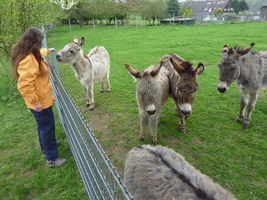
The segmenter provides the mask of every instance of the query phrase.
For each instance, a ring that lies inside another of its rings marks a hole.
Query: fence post
[[[47,48],[47,44],[46,40],[47,42],[46,31],[45,26],[41,26],[43,27],[41,28],[44,38],[42,42],[42,47]]]
[[[53,62],[53,66],[58,76],[60,77],[59,68],[58,67],[58,63],[56,59],[56,52],[54,48],[50,48],[49,50],[51,51],[51,54]]]
[[[138,26],[138,20],[136,15],[135,17],[135,22],[137,28]]]
[[[71,20],[69,18],[68,21],[70,32],[72,31],[71,24]]]
[[[115,17],[115,25],[117,31],[117,17]]]
[[[95,32],[95,19],[93,19],[93,29]]]

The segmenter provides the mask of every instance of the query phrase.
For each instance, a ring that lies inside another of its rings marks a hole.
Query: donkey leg
[[[176,107],[177,107],[176,111],[177,115],[180,119],[179,127],[179,131],[182,131],[180,132],[185,133],[185,122],[187,117],[181,113],[180,109],[179,108],[178,103],[176,103]]]
[[[148,118],[147,114],[143,113],[141,113],[140,116],[140,123],[141,125],[140,130],[139,141],[142,142],[145,140],[145,133],[147,129],[148,125]]]
[[[185,117],[181,112],[179,107],[179,103],[176,99],[175,101],[176,107],[176,115],[180,118],[179,129],[178,127],[179,131],[182,131],[180,132],[185,133],[185,119],[186,121]]]
[[[89,86],[88,85],[87,92],[89,103],[89,109],[90,111],[94,109],[94,96],[93,89],[93,85]]]
[[[154,145],[158,144],[157,143],[157,131],[159,119],[159,113],[155,113],[154,115],[149,118],[149,124],[152,137],[153,146]]]
[[[109,77],[109,75],[107,75],[106,80],[107,87],[107,91],[110,92],[111,90],[110,82]]]
[[[87,89],[88,88],[84,87],[86,95],[86,106],[89,107],[90,106],[88,94]]]
[[[104,91],[104,80],[101,80],[101,87],[100,92],[103,93]]]
[[[254,94],[250,94],[250,100],[247,106],[247,110],[245,118],[243,124],[244,127],[247,128],[249,127],[249,125],[251,118],[252,113],[255,107],[255,106],[257,99],[257,95],[259,94],[255,93],[252,93]]]
[[[241,89],[240,102],[240,111],[239,115],[236,119],[236,122],[241,123],[243,121],[246,107],[247,107],[249,100],[249,94],[245,89]]]
[[[185,123],[186,119],[185,115],[181,114],[180,115],[180,119],[179,130],[183,133],[185,134],[186,133],[185,128]]]

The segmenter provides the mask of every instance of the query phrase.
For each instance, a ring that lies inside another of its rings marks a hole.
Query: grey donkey
[[[219,185],[215,183],[207,176],[198,171],[183,158],[183,156],[168,147],[158,146],[144,145],[139,147],[135,147],[128,153],[124,173],[124,181],[130,192],[134,197],[135,200],[235,200],[234,196]]]
[[[141,128],[140,129],[140,133],[139,140],[144,142],[145,137],[145,133],[149,125],[150,128],[153,142],[155,145],[157,142],[157,129],[159,121],[160,114],[160,110],[163,105],[167,101],[169,93],[169,88],[168,71],[162,67],[162,63],[156,66],[151,66],[144,71],[143,72],[139,72],[132,67],[128,64],[124,64],[130,73],[134,78],[136,82],[136,97],[139,111]]]
[[[228,90],[232,82],[236,80],[241,93],[240,100],[240,111],[239,115],[236,119],[236,121],[242,123],[245,128],[248,128],[250,124],[251,116],[256,104],[258,94],[263,88],[267,86],[267,51],[251,52],[251,51],[255,44],[251,43],[247,48],[231,48],[226,45],[225,44],[222,50],[222,56],[219,65],[220,74],[219,77],[220,82],[218,86],[219,92],[224,93]]]
[[[75,37],[72,43],[66,45],[63,49],[58,52],[56,57],[59,62],[71,64],[72,67],[75,73],[76,78],[80,81],[81,85],[85,88],[86,92],[86,97],[87,101],[86,105],[89,106],[89,110],[93,110],[95,102],[94,99],[94,91],[93,93],[94,83],[101,81],[101,92],[105,91],[104,90],[104,85],[106,85],[108,92],[111,90],[109,78],[110,64],[109,55],[106,49],[102,46],[97,46],[90,50],[89,54],[86,56],[84,56],[82,48],[85,43],[84,37],[83,36],[79,42]]]

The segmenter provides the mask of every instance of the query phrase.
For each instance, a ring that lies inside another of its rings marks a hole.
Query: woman
[[[48,64],[44,61],[44,57],[50,52],[46,49],[41,49],[42,45],[43,35],[41,31],[34,27],[30,27],[26,31],[13,49],[12,54],[12,61],[15,78],[18,80],[17,86],[20,93],[23,97],[27,107],[30,109],[37,123],[40,146],[46,157],[48,167],[56,167],[65,165],[66,159],[58,158],[58,151],[57,142],[55,136],[55,126],[52,108],[54,101],[52,94],[52,89],[49,76]]]

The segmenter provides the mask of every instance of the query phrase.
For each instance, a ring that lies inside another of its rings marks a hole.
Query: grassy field
[[[135,83],[125,68],[124,63],[129,63],[137,69],[142,70],[150,65],[157,64],[164,54],[175,53],[194,63],[203,62],[206,68],[203,75],[199,76],[200,89],[197,93],[193,107],[193,114],[187,121],[186,128],[189,135],[184,135],[178,131],[178,119],[175,114],[175,106],[173,100],[169,100],[162,110],[158,133],[159,144],[170,147],[179,152],[192,164],[198,169],[209,176],[215,181],[233,193],[237,199],[262,200],[267,199],[267,100],[267,92],[260,93],[250,128],[246,129],[234,121],[238,114],[239,108],[239,92],[234,82],[228,93],[222,95],[217,91],[218,77],[218,64],[221,50],[224,44],[231,46],[238,45],[244,47],[252,42],[256,42],[255,51],[267,49],[267,38],[265,33],[267,29],[267,23],[246,23],[242,24],[235,24],[204,26],[178,26],[120,27],[116,30],[113,26],[103,27],[96,27],[95,32],[91,26],[82,29],[72,26],[72,32],[66,27],[58,27],[48,33],[48,46],[60,50],[66,44],[72,41],[74,36],[84,36],[86,41],[83,53],[88,54],[89,49],[97,45],[103,45],[109,51],[111,62],[111,72],[110,76],[112,89],[112,93],[99,93],[100,85],[95,85],[95,94],[96,108],[91,113],[85,105],[85,95],[80,83],[75,79],[73,70],[67,65],[60,65],[61,76],[64,83],[106,151],[121,175],[122,174],[127,153],[132,147],[140,144],[138,140],[139,130],[139,119],[135,96]],[[58,122],[58,136],[61,142],[60,150],[70,161],[66,167],[53,170],[45,168],[41,154],[36,146],[37,141],[33,119],[24,107],[23,103],[15,91],[1,101],[0,113],[4,123],[4,131],[0,132],[1,136],[0,145],[0,199],[52,199],[85,199],[85,195],[80,182],[75,165],[65,140],[63,131]],[[148,131],[145,143],[151,143],[150,133]],[[10,91],[7,85],[2,92]],[[58,191],[61,196],[56,196]],[[39,182],[34,185],[34,181]]]

